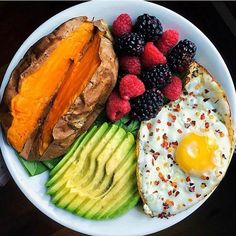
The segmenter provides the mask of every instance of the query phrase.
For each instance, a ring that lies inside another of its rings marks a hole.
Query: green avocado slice
[[[112,177],[112,186],[110,187],[110,191],[114,186],[120,179],[123,176],[129,171],[130,167],[134,161],[134,160],[129,153],[127,156],[123,156],[125,157],[123,162],[120,163],[120,165],[117,165],[117,171]],[[104,196],[99,196],[101,197],[96,199],[92,198],[88,201],[81,207],[77,210],[77,214],[83,215],[88,211],[92,209],[92,207],[96,204],[100,204],[97,202]],[[135,148],[133,145],[133,147],[130,151],[130,153],[132,153],[135,157]],[[99,193],[99,189],[97,189],[95,193]],[[106,177],[108,177],[107,179],[110,177],[108,176]],[[109,194],[108,192],[107,190],[107,194]],[[102,182],[105,183],[105,182],[106,181]],[[102,186],[101,187],[102,189]]]
[[[122,128],[115,125],[105,123],[98,128],[95,126],[89,131],[78,138],[70,150],[51,172],[49,181],[45,184],[48,188],[47,192],[51,197],[52,202],[59,207],[67,210],[85,218],[94,219],[98,220],[112,218],[124,213],[128,210],[136,205],[139,199],[137,188],[136,171],[135,139],[133,135]]]
[[[103,149],[101,153],[97,156],[96,163],[97,161],[97,167],[95,172],[94,177],[88,185],[86,186],[77,185],[76,187],[79,193],[80,192],[77,197],[69,204],[68,209],[68,210],[73,211],[75,211],[79,206],[81,209],[81,204],[84,203],[85,198],[93,198],[94,194],[97,194],[101,192],[104,193],[107,191],[111,183],[111,178],[106,178],[105,173],[103,171],[106,159],[107,160],[111,156],[114,151],[115,150],[120,149],[119,144],[124,141],[122,141],[126,133],[124,130],[119,128],[115,134],[112,138]],[[99,158],[103,158],[104,162],[98,162]],[[97,187],[98,183],[100,185],[98,189]],[[82,195],[81,197],[81,193],[83,193]]]
[[[62,160],[58,163],[50,173],[51,177],[52,176],[46,184],[46,186],[49,186],[55,183],[60,178],[70,165],[76,158],[76,153],[80,152],[81,149],[95,132],[96,132],[97,128],[95,125],[86,135],[83,140],[79,137],[75,144],[75,147],[78,141],[79,145],[76,150],[72,148],[70,152],[66,154]],[[55,168],[55,172],[54,170]]]

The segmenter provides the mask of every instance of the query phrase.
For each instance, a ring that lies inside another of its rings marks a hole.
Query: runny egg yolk
[[[185,135],[179,144],[176,151],[176,161],[182,170],[190,174],[194,174],[198,176],[200,176],[206,171],[211,170],[215,167],[214,162],[214,154],[217,149],[218,149],[218,145],[216,144],[215,140],[207,136],[201,135],[194,133],[190,133],[186,135]]]

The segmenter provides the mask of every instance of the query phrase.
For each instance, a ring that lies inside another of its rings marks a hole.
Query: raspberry
[[[153,42],[148,42],[144,47],[144,52],[141,57],[141,60],[143,67],[147,68],[151,68],[156,65],[161,64],[165,64],[166,62],[166,57],[154,46]]]
[[[112,32],[114,36],[119,37],[127,33],[130,33],[132,29],[132,21],[129,15],[127,14],[120,14],[113,23],[112,28]]]
[[[132,74],[136,75],[140,74],[141,70],[141,66],[140,59],[138,57],[132,56],[124,56],[120,58],[120,65],[122,69],[130,74]]]
[[[171,83],[170,83],[163,88],[162,91],[163,95],[170,100],[173,101],[179,98],[180,95],[182,90],[182,82],[180,78],[176,76],[173,76],[172,79]]]
[[[122,99],[119,95],[118,91],[114,90],[109,97],[106,106],[106,113],[109,120],[114,121],[121,119],[124,116],[130,112],[131,108],[129,101]]]
[[[179,36],[179,34],[176,30],[168,29],[170,30],[166,30],[162,35],[161,38],[157,41],[156,45],[159,50],[165,55],[177,44]]]
[[[138,77],[134,75],[128,74],[121,79],[119,89],[121,97],[122,98],[126,100],[128,100],[131,98],[133,98],[143,94],[145,91],[145,87],[143,83]]]

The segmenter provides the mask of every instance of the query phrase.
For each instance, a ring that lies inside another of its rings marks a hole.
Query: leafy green
[[[28,161],[19,156],[19,159],[21,163],[27,171],[30,176],[34,176],[40,174],[44,172],[49,169],[44,165],[44,164],[38,161]]]
[[[26,170],[27,172],[30,176],[34,176],[42,173],[48,170],[48,169],[52,169],[61,159],[61,157],[55,159],[39,162],[41,161],[30,161],[26,160],[19,155],[18,156],[20,161],[23,166]]]
[[[119,120],[113,123],[116,125],[124,129],[128,132],[132,133],[135,137],[140,126],[140,122],[135,120],[132,120],[130,116],[128,115],[125,116]],[[110,122],[107,118],[107,117],[104,110],[97,118],[94,123],[93,125],[99,126],[106,122],[110,123]]]
[[[103,124],[104,122],[108,122],[105,111],[103,110],[97,118],[94,123],[93,126],[99,126]]]
[[[128,132],[132,133],[135,137],[137,134],[137,132],[140,126],[140,122],[135,120],[133,120],[130,118],[131,117],[127,115],[125,116],[119,120],[114,123],[116,125],[123,128],[124,129]]]

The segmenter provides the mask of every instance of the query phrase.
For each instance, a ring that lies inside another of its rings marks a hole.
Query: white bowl
[[[77,5],[61,12],[48,20],[33,32],[22,45],[17,52],[11,62],[5,74],[0,93],[1,97],[10,75],[14,68],[32,44],[49,33],[59,25],[69,19],[78,16],[85,15],[92,19],[93,17],[105,19],[111,25],[115,17],[121,13],[128,12],[134,20],[139,15],[146,13],[157,16],[163,24],[165,28],[173,28],[179,31],[181,38],[187,38],[195,42],[198,48],[196,58],[198,62],[205,66],[224,88],[228,97],[232,111],[232,115],[234,123],[236,119],[236,96],[234,86],[229,72],[222,58],[217,50],[207,37],[196,27],[187,20],[181,16],[168,9],[158,5],[142,1],[134,0],[116,1],[107,0],[103,1],[93,1]],[[153,233],[162,230],[179,222],[196,210],[204,201],[181,213],[168,219],[164,219],[150,218],[144,214],[141,208],[137,207],[131,210],[126,214],[116,219],[101,221],[86,220],[56,207],[50,202],[50,198],[46,193],[46,189],[44,185],[48,177],[48,173],[44,173],[38,176],[33,177],[29,177],[17,158],[12,148],[5,141],[1,131],[0,136],[0,144],[3,156],[9,170],[16,183],[28,199],[39,209],[50,218],[67,227],[86,234],[95,235],[143,235]]]

